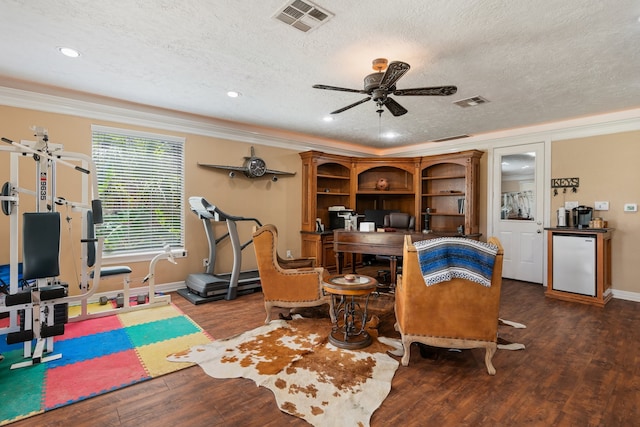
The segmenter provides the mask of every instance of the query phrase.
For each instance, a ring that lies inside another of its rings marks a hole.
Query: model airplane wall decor
[[[251,153],[249,157],[244,157],[244,162],[243,166],[229,166],[198,163],[199,166],[228,171],[229,177],[233,178],[237,172],[243,172],[246,177],[251,178],[259,178],[265,176],[271,176],[271,180],[275,182],[278,180],[278,175],[283,176],[291,176],[295,175],[295,172],[289,172],[267,169],[265,161],[259,157],[255,156],[254,147],[251,147]]]

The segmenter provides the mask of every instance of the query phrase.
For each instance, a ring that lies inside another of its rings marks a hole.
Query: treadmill
[[[222,299],[233,300],[238,296],[260,291],[261,285],[258,270],[241,271],[242,257],[242,250],[252,243],[252,239],[241,245],[237,229],[237,222],[244,221],[253,221],[259,226],[263,226],[258,219],[230,215],[225,213],[202,197],[195,196],[189,198],[191,209],[202,221],[209,246],[209,253],[208,262],[204,273],[198,273],[190,274],[185,281],[187,287],[176,292],[194,304],[199,304]],[[216,248],[219,243],[228,238],[230,239],[233,252],[233,267],[231,273],[218,274],[214,273],[216,254]],[[213,222],[226,222],[228,232],[219,238],[215,238]]]

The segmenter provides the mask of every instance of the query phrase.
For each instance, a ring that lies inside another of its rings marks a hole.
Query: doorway
[[[491,211],[493,234],[499,238],[504,248],[503,277],[511,279],[543,284],[544,280],[544,207],[545,193],[544,188],[545,146],[543,142],[498,148],[493,151],[493,196]]]

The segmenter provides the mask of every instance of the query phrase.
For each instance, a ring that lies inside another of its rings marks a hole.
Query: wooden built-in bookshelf
[[[366,158],[342,156],[313,151],[301,153],[303,186],[302,207],[302,256],[316,256],[319,265],[330,267],[335,264],[332,248],[329,208],[333,206],[343,206],[360,214],[367,210],[395,210],[415,215],[417,232],[425,226],[425,217],[427,208],[431,210],[429,225],[432,232],[452,234],[462,230],[465,235],[479,234],[479,208],[478,204],[479,178],[479,160],[484,152],[476,150],[469,150],[463,152],[421,157],[383,158]],[[376,185],[382,177],[389,185],[385,190],[377,189]],[[317,230],[317,219],[325,226],[324,232]]]

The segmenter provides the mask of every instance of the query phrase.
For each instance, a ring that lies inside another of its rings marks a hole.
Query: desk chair
[[[392,212],[384,216],[383,224],[383,228],[391,228],[403,231],[415,231],[415,217],[406,213],[398,212]],[[378,270],[378,280],[383,283],[389,283],[390,280],[391,270],[389,269]],[[383,255],[377,255],[375,260],[390,262],[392,257]],[[397,266],[395,274],[397,274],[402,271],[402,258],[400,257],[397,261]]]
[[[383,225],[384,228],[392,228],[402,230],[411,231],[415,231],[415,217],[406,213],[398,212],[393,212],[385,215]]]

